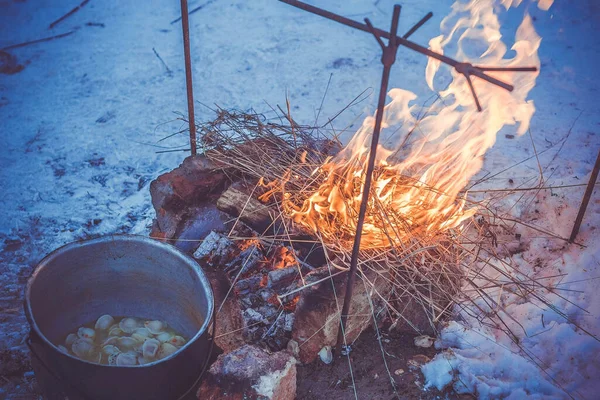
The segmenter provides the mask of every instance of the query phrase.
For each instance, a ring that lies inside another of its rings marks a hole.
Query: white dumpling
[[[135,329],[134,334],[135,334],[149,338],[152,337],[152,334],[147,328],[143,327],[141,328],[139,328]]]
[[[150,338],[137,333],[133,333],[131,336],[131,338],[135,339],[139,344],[143,343]]]
[[[121,352],[119,348],[117,346],[111,345],[106,345],[102,347],[102,352],[108,355],[110,355],[117,354]]]
[[[162,343],[170,341],[173,337],[173,335],[167,332],[163,332],[156,336],[156,338],[157,340]]]
[[[140,343],[135,339],[131,337],[120,337],[118,338],[117,339],[117,344],[119,347],[128,348],[132,348]]]
[[[157,335],[164,331],[166,327],[166,323],[165,323],[161,321],[155,320],[153,321],[146,321],[144,324],[145,326],[152,334]]]
[[[162,343],[158,352],[158,358],[161,359],[165,358],[174,353],[178,350],[175,346],[169,343]]]
[[[124,318],[124,319],[120,321],[119,326],[122,331],[129,334],[133,333],[139,326],[138,321],[133,318]]]
[[[95,332],[94,329],[84,327],[80,327],[78,330],[77,336],[80,338],[85,339],[89,339],[93,340],[95,336]]]
[[[133,366],[137,365],[137,357],[135,354],[129,353],[119,353],[116,358],[116,365],[119,366]]]
[[[95,328],[97,330],[107,330],[112,327],[115,321],[113,317],[109,315],[103,315],[96,321]]]
[[[140,365],[143,365],[148,364],[155,361],[154,359],[147,359],[143,357],[138,357],[138,361]]]
[[[117,358],[120,353],[121,355],[120,351],[119,353],[112,354],[108,356],[108,365],[114,366],[117,365]]]
[[[94,348],[93,343],[88,340],[82,339],[77,339],[72,345],[71,349],[74,354],[80,358],[85,358],[90,354],[93,349]]]
[[[67,348],[70,348],[74,342],[78,339],[78,336],[76,334],[72,333],[66,337],[65,344]]]
[[[186,342],[186,341],[183,337],[176,335],[177,336],[173,336],[168,342],[177,347],[179,347],[183,346]]]
[[[154,339],[149,339],[144,342],[144,343],[142,347],[142,353],[144,358],[147,359],[153,359],[156,357],[161,344],[158,340]]]
[[[109,336],[120,336],[124,333],[123,332],[119,326],[119,325],[114,324],[116,325],[111,326],[108,333]]]

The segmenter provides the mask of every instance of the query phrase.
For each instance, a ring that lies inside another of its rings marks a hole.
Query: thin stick
[[[172,74],[172,72],[168,66],[162,58],[155,49],[154,46],[152,49],[157,58],[158,58],[163,65],[166,69],[166,71],[168,74]]]
[[[346,272],[346,270],[340,270],[340,271],[325,277],[321,279],[302,286],[291,291],[281,295],[277,295],[280,301],[286,297],[306,289],[315,285],[319,284],[336,276]]]
[[[207,2],[199,6],[198,6],[190,11],[189,14],[190,15],[200,10],[210,4],[214,2],[216,0],[211,0]],[[170,24],[173,24],[181,20],[182,18],[181,16],[177,18],[170,22]]]
[[[50,24],[48,29],[51,29],[55,26],[67,18],[72,15],[88,3],[91,0],[84,0],[83,2],[61,17]]]
[[[327,84],[317,113],[315,119],[314,126],[317,127],[318,125],[318,120],[322,110],[326,96],[327,96],[328,90],[332,79],[333,73],[330,73],[329,79]]]
[[[188,117],[190,141],[191,154],[196,155],[197,151],[196,146],[196,130],[194,112],[194,104],[193,93],[192,74],[190,50],[189,31],[188,7],[187,0],[181,0],[182,24],[183,37],[186,78],[187,99],[188,105]]]
[[[593,169],[581,204],[575,222],[572,232],[569,239],[569,243],[573,243],[577,235],[581,225],[585,212],[594,189],[595,185],[600,169],[600,150],[599,152]]]
[[[21,43],[4,47],[0,49],[0,51],[4,51],[13,49],[27,46],[33,44],[49,41],[60,38],[68,36],[74,33],[76,31],[70,31],[65,33],[53,36],[35,40]]]
[[[474,193],[501,192],[514,192],[527,191],[546,190],[559,189],[563,188],[580,187],[587,186],[587,184],[571,184],[567,185],[551,186],[539,187],[517,188],[496,189],[474,190],[464,190],[471,194]]]

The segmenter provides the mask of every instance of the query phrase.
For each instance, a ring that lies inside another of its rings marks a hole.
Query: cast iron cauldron
[[[201,372],[209,351],[208,327],[213,314],[214,302],[210,283],[196,262],[172,246],[145,237],[119,235],[68,244],[54,251],[41,261],[29,280],[25,295],[25,312],[31,327],[30,345],[34,354],[32,360],[36,375],[48,399],[90,400],[177,399],[193,385]],[[62,343],[66,335],[104,314],[119,316],[134,316],[165,321],[190,340],[180,351],[164,359],[146,365],[133,367],[100,365],[81,360],[60,351],[53,343]]]

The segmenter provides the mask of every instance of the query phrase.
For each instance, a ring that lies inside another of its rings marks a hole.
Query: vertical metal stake
[[[373,132],[365,180],[359,212],[356,233],[352,251],[350,266],[343,306],[341,313],[341,324],[337,339],[337,345],[338,349],[346,345],[345,340],[345,333],[348,315],[353,292],[353,287],[355,283],[362,231],[366,213],[369,198],[372,179],[384,110],[391,68],[395,60],[398,47],[396,37],[400,12],[400,6],[395,4],[393,12],[391,31],[389,41],[386,47],[368,19],[364,20],[380,45],[383,51],[381,61],[384,66],[382,76],[375,124]]]
[[[589,180],[587,186],[577,217],[569,240],[570,243],[573,243],[578,233],[581,224],[590,199],[593,192],[598,175],[600,171],[600,150],[598,155]]]
[[[181,0],[181,6],[182,24],[184,49],[186,80],[188,111],[188,116],[190,140],[191,154],[196,156],[196,130],[194,112],[193,85],[192,84],[192,72],[190,51],[189,30],[188,7],[187,0]]]

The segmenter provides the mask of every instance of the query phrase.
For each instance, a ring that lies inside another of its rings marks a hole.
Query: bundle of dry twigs
[[[512,230],[515,220],[494,210],[486,199],[467,199],[467,205],[478,209],[458,226],[433,231],[411,224],[380,200],[380,196],[373,196],[369,207],[370,221],[378,231],[377,244],[361,249],[359,271],[368,286],[373,272],[390,283],[394,290],[384,293],[372,291],[372,295],[381,297],[391,320],[414,324],[404,312],[410,302],[420,305],[434,331],[442,320],[458,308],[478,319],[482,324],[503,330],[518,343],[518,335],[513,331],[515,323],[500,299],[503,292],[514,293],[541,306],[556,309],[548,296],[560,294],[550,279],[539,279],[522,272],[510,259],[510,255],[498,249],[498,234]],[[219,109],[215,120],[199,126],[201,151],[218,165],[257,183],[253,194],[270,207],[283,228],[278,237],[292,244],[291,233],[303,222],[293,217],[326,180],[345,180],[334,171],[323,169],[341,147],[336,137],[317,127],[299,125],[285,111],[270,121],[260,114]],[[344,271],[349,262],[358,205],[347,198],[342,206],[347,210],[346,221],[325,218],[312,225],[305,223],[302,229],[311,231],[315,239],[325,250],[327,261],[331,267]],[[397,185],[405,188],[435,191],[435,188],[426,188],[409,177],[392,176]],[[379,170],[374,173],[384,174],[390,171]],[[361,164],[358,159],[352,163]]]

